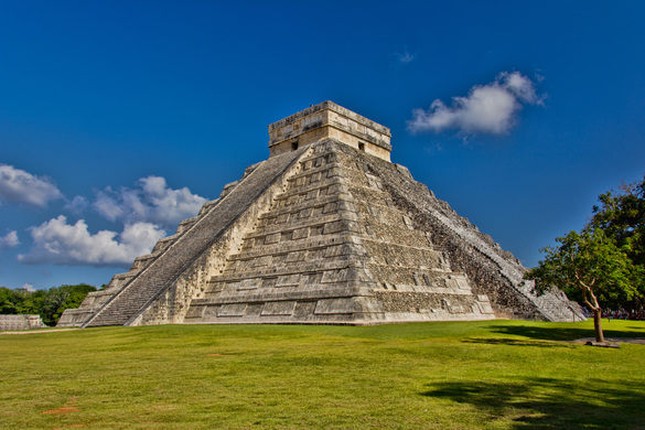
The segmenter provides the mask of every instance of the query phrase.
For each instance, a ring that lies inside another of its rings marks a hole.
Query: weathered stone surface
[[[369,154],[389,161],[392,148],[390,142],[391,134],[389,129],[330,101],[316,105],[269,125],[269,146],[271,156],[291,151],[322,140],[331,138],[337,140]]]
[[[65,312],[60,325],[98,326],[119,324],[206,323],[318,323],[363,324],[404,321],[487,319],[499,317],[568,320],[584,318],[578,307],[557,291],[537,298],[532,292],[532,285],[523,281],[524,267],[512,256],[415,180],[407,169],[389,162],[389,129],[327,101],[270,126],[271,158],[247,169],[243,178],[226,186],[218,200],[207,203],[197,216],[181,223],[176,234],[159,242],[150,255],[137,258],[129,272],[115,276],[106,290],[90,294],[79,310]]]
[[[131,324],[153,305],[159,295],[173,288],[178,276],[184,273],[210,248],[213,243],[218,241],[235,220],[251,206],[267,187],[295,158],[295,154],[290,153],[269,159],[237,184],[232,190],[182,234],[177,234],[170,245],[165,247],[158,257],[149,264],[105,304],[85,325],[90,326]],[[191,300],[191,292],[183,300]]]
[[[27,330],[41,328],[45,328],[46,326],[39,315],[34,315],[19,314],[15,315],[0,315],[0,331],[10,331]]]

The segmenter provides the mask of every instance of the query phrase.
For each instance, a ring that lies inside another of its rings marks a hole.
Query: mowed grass
[[[184,325],[123,328],[106,328],[0,336],[0,429],[43,429],[130,429],[153,428],[170,429],[327,428],[350,429],[500,429],[533,428],[561,429],[584,428],[645,428],[645,345],[624,343],[619,349],[594,348],[569,341],[592,336],[592,323],[547,323],[499,320],[482,322],[425,323],[362,327],[334,326]],[[645,322],[613,321],[604,323],[607,337],[645,337]]]

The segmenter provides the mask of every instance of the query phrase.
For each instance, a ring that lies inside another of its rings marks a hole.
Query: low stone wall
[[[0,315],[0,331],[27,330],[41,328],[47,327],[46,326],[39,315],[27,315],[21,314],[19,315]]]

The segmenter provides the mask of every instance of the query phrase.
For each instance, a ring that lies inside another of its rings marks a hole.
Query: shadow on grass
[[[492,332],[503,334],[517,335],[535,339],[555,341],[570,341],[583,338],[594,337],[594,330],[592,329],[557,327],[544,327],[516,325],[496,325],[491,327]],[[603,330],[606,338],[644,338],[645,334],[641,331],[614,330],[608,327]]]
[[[618,387],[599,380],[591,380],[584,384],[580,382],[545,378],[529,378],[519,382],[506,383],[458,382],[449,382],[429,385],[430,390],[420,394],[424,396],[445,399],[474,406],[494,419],[504,418],[511,419],[515,429],[533,428],[550,429],[600,428],[605,429],[636,429],[643,428],[643,405],[645,405],[645,393],[640,385],[627,382]]]
[[[575,346],[571,344],[557,343],[548,341],[536,340],[528,340],[505,338],[468,338],[461,342],[468,343],[496,345],[526,346],[548,348],[574,348]]]

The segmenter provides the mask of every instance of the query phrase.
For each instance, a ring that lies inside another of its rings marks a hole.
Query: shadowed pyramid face
[[[389,130],[329,101],[270,125],[270,159],[249,168],[241,180],[227,186],[218,200],[207,203],[196,217],[181,223],[176,234],[159,242],[151,255],[138,258],[129,272],[115,276],[106,290],[91,294],[79,309],[65,312],[60,325],[94,326],[175,323],[328,323],[361,324],[408,321],[491,319],[498,316],[558,320],[581,319],[578,308],[556,293],[537,298],[522,278],[524,268],[515,259],[410,176],[406,168],[389,163]]]

